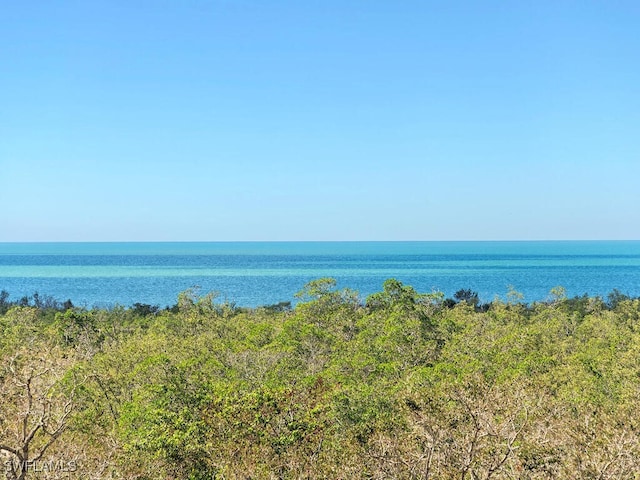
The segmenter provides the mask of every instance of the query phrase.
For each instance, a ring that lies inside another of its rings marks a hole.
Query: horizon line
[[[362,240],[358,239],[344,240],[0,240],[0,244],[49,244],[112,243],[487,243],[510,242],[583,242],[635,242],[640,241],[640,238],[618,239],[613,238],[609,239],[583,239],[579,238],[571,239],[553,239],[548,239],[435,239],[391,240],[380,240],[370,239]]]

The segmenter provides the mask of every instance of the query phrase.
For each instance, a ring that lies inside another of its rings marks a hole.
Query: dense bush
[[[476,292],[461,290],[451,300],[438,293],[422,294],[396,280],[385,281],[382,291],[362,300],[355,291],[337,290],[332,279],[320,279],[305,286],[295,306],[285,303],[254,309],[216,303],[213,295],[181,294],[175,308],[163,310],[144,304],[106,310],[88,310],[41,299],[11,303],[0,295],[0,357],[0,443],[8,478],[80,478],[105,479],[318,478],[497,479],[632,478],[640,472],[640,422],[635,414],[640,405],[640,301],[613,291],[607,301],[591,297],[566,298],[562,289],[554,289],[547,303],[521,304],[516,291],[507,300],[480,305]]]

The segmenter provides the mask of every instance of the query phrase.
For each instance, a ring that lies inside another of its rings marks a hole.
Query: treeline
[[[482,304],[473,290],[461,290],[449,299],[438,293],[422,294],[394,279],[385,282],[382,290],[363,299],[351,289],[339,290],[331,278],[309,282],[294,302],[249,309],[190,291],[180,294],[175,306],[163,309],[144,304],[106,309],[86,309],[34,297],[15,302],[0,294],[0,449],[7,478],[159,479],[304,478],[493,479],[635,478],[640,470],[640,374],[640,300],[614,291],[606,299],[586,296],[568,299],[563,288],[552,289],[548,301],[526,304],[516,291],[505,299]]]
[[[39,310],[48,311],[46,310],[57,311],[65,311],[74,307],[72,301],[68,300],[61,302],[49,295],[42,296],[37,292],[30,296],[25,295],[14,301],[10,300],[10,295],[8,291],[2,290],[0,293],[0,314],[4,314],[11,308],[17,306],[27,307],[32,306]]]
[[[4,314],[11,308],[17,306],[27,307],[32,306],[39,310],[44,315],[76,308],[71,300],[60,301],[50,295],[40,295],[37,291],[30,295],[25,295],[16,300],[9,300],[11,294],[3,289],[0,293],[0,314]],[[435,299],[441,299],[440,306],[444,308],[453,308],[458,304],[462,302],[473,306],[477,312],[487,312],[491,307],[491,303],[481,303],[478,293],[470,289],[460,289],[451,297],[447,298],[440,292],[431,295]],[[606,308],[613,309],[620,302],[640,297],[632,297],[615,289],[607,295],[606,301],[599,297],[595,297]],[[584,304],[590,302],[590,297],[586,294],[580,297],[566,298],[566,293],[563,287],[557,287],[551,290],[548,302],[553,302],[558,296],[562,297],[568,302],[574,305]],[[129,307],[133,314],[143,316],[154,315],[161,311],[161,306],[136,302]],[[283,301],[279,303],[257,307],[271,312],[283,312],[292,310],[292,301]],[[512,301],[516,301],[526,308],[532,308],[532,306],[523,302],[523,296],[511,289],[507,296]],[[164,307],[163,309],[176,313],[180,310],[177,302],[173,305]],[[227,302],[227,306],[239,311],[248,311],[251,309],[236,307],[235,303]],[[187,291],[191,295],[197,295],[198,286]],[[117,304],[114,308],[121,308]]]

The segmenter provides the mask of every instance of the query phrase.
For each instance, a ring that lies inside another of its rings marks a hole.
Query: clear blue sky
[[[640,3],[636,1],[379,1],[373,0],[271,1],[230,0],[14,1],[3,1],[0,30],[0,241],[223,240],[473,240],[496,239],[640,239]]]

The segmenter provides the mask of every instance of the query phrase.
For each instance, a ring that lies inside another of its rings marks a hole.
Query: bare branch
[[[20,461],[24,461],[24,457],[20,451],[6,445],[0,445],[0,451],[5,451],[10,453],[14,455],[19,458]]]

